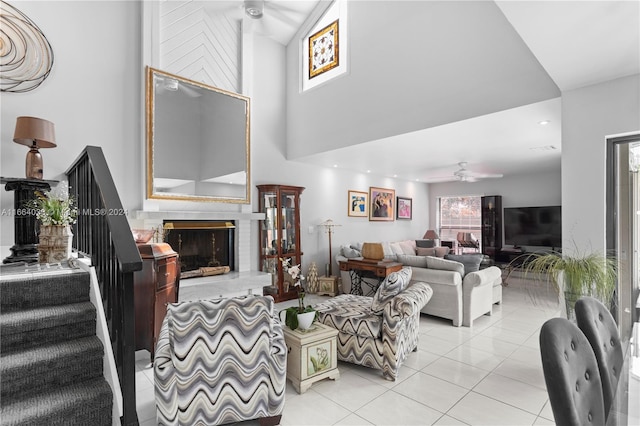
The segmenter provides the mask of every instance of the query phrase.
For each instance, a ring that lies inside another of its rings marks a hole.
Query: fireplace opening
[[[180,279],[202,276],[222,274],[234,269],[234,234],[235,226],[233,222],[225,221],[206,221],[172,220],[163,222],[164,234],[164,241],[170,245],[172,249],[178,253],[181,267]]]

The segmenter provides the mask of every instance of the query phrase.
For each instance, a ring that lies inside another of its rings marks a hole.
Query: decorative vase
[[[311,262],[307,276],[307,292],[312,293],[316,293],[318,290],[318,275],[317,266],[315,262]]]
[[[64,261],[71,257],[71,250],[73,234],[69,225],[41,225],[40,228],[38,250],[40,263],[56,263]]]
[[[310,328],[315,318],[316,313],[317,312],[313,311],[311,312],[299,313],[297,314],[298,320],[298,328],[302,330],[306,330]]]

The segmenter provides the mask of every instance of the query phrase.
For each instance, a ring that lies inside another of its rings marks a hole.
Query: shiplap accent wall
[[[242,93],[241,83],[242,79],[241,45],[242,37],[241,20],[233,18],[233,14],[214,12],[205,7],[206,2],[198,1],[163,1],[160,5],[159,51],[160,69],[200,82],[238,93]]]

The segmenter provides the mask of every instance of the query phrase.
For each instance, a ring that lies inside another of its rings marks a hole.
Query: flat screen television
[[[504,231],[505,245],[511,245],[515,247],[524,246],[534,246],[558,248],[562,246],[562,235],[561,206],[545,206],[541,207],[504,207]]]

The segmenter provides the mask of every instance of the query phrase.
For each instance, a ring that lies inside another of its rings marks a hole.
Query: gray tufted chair
[[[603,390],[605,416],[607,416],[613,401],[623,363],[623,353],[617,326],[609,310],[598,300],[591,297],[582,297],[575,303],[575,313],[578,326],[586,336],[594,351],[599,369]]]
[[[588,425],[605,425],[605,419],[602,386],[594,353],[587,339],[579,328],[565,318],[552,318],[542,326],[540,334],[540,349],[546,385],[556,424],[560,426],[569,425],[581,426]]]

